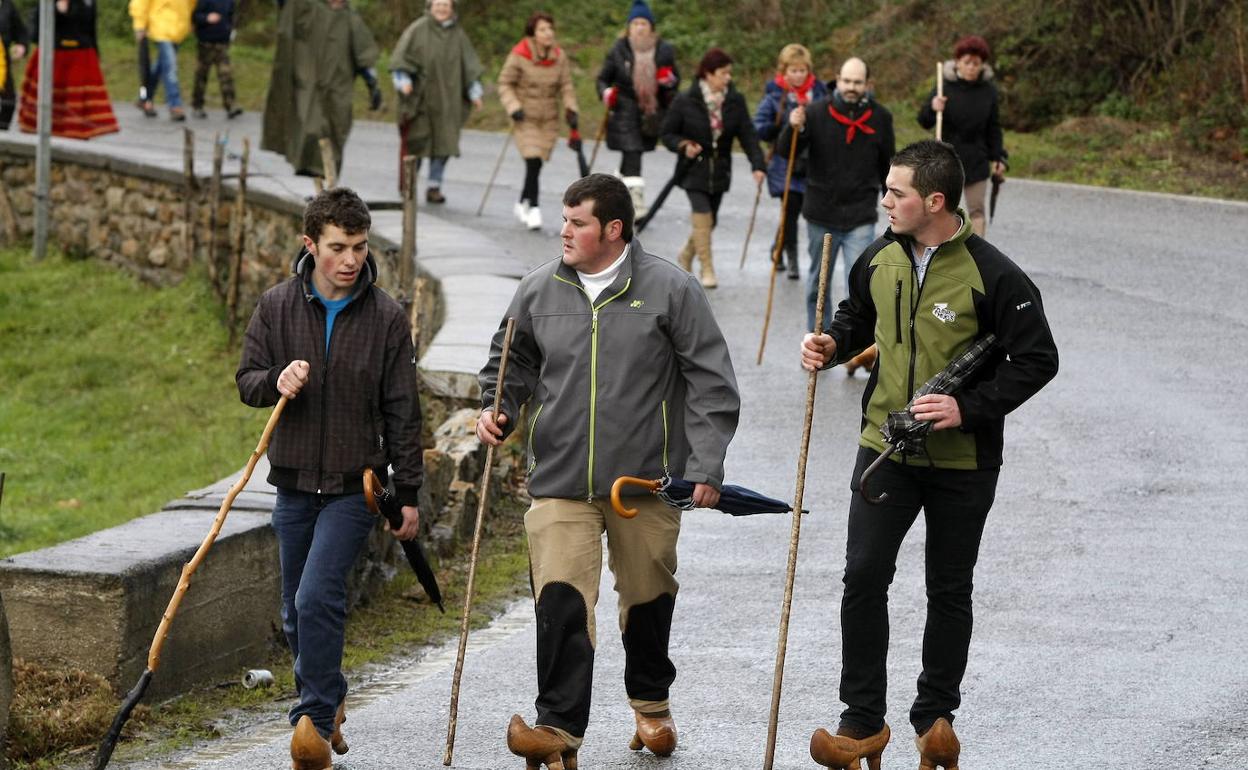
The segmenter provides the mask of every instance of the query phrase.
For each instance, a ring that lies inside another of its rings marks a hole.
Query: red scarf
[[[793,92],[799,105],[804,105],[809,103],[811,96],[811,91],[815,82],[815,76],[809,72],[807,77],[801,85],[795,88],[790,84],[783,74],[777,74],[774,82],[786,93]]]
[[[526,37],[516,44],[511,51],[512,53],[522,57],[528,59],[538,66],[555,66],[562,52],[558,46],[554,46],[548,53],[548,57],[541,59],[535,58],[533,48],[530,44],[530,38]]]
[[[869,108],[856,120],[852,120],[837,111],[833,105],[829,104],[828,109],[831,116],[838,122],[848,127],[846,137],[846,144],[852,143],[858,129],[862,130],[864,134],[873,135],[876,131],[866,123],[873,114],[873,110]]]

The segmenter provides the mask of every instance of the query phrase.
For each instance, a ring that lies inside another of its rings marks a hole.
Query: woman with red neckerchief
[[[776,77],[766,85],[764,95],[757,108],[753,121],[760,140],[773,143],[767,170],[768,193],[774,198],[782,199],[787,171],[787,147],[778,147],[774,144],[792,109],[828,97],[827,85],[814,75],[811,55],[808,49],[796,42],[785,46],[779,54]],[[797,242],[798,218],[802,208],[806,187],[807,154],[803,153],[796,158],[789,188],[789,203],[784,212],[783,249],[787,263],[788,277],[794,281],[800,278]]]
[[[559,136],[561,116],[573,132],[578,128],[578,107],[568,58],[556,43],[554,18],[548,13],[537,11],[530,16],[525,27],[525,37],[510,51],[497,80],[499,98],[515,125],[514,135],[517,146],[526,164],[525,180],[520,199],[515,205],[515,213],[519,221],[531,230],[540,230],[542,221],[539,205],[539,177],[543,162],[548,161]]]

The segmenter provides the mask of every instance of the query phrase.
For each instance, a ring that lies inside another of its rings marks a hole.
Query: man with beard
[[[832,97],[793,110],[775,145],[786,153],[796,130],[798,154],[807,149],[809,159],[806,194],[802,212],[808,223],[810,265],[807,298],[807,329],[813,329],[824,234],[832,234],[832,264],[829,269],[829,284],[838,249],[843,256],[847,281],[850,265],[874,241],[878,199],[883,193],[890,160],[895,151],[892,115],[868,93],[869,69],[860,58],[850,58],[842,65]]]

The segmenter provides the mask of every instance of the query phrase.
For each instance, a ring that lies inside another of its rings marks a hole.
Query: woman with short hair
[[[990,48],[983,37],[972,35],[963,38],[956,44],[953,59],[945,61],[943,66],[944,96],[938,96],[935,87],[918,114],[918,123],[929,130],[935,126],[937,112],[944,114],[941,140],[953,145],[963,165],[965,176],[963,203],[968,212],[975,233],[982,237],[986,231],[985,203],[987,183],[990,176],[1004,177],[1008,155],[1003,146],[1003,134],[999,116],[999,99],[990,64]]]
[[[765,162],[744,97],[732,87],[732,58],[719,48],[710,48],[701,60],[694,85],[674,100],[663,126],[663,144],[683,157],[682,162],[690,164],[680,184],[690,200],[692,232],[678,258],[680,266],[691,273],[694,254],[701,262],[701,283],[706,289],[717,287],[712,258],[711,234],[723,196],[730,188],[733,139],[739,142],[750,161],[755,182],[761,183],[765,175]]]

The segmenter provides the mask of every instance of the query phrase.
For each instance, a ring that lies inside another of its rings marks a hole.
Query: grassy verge
[[[105,264],[54,257],[34,264],[25,248],[0,249],[0,392],[0,470],[8,474],[0,514],[0,553],[10,554],[63,541],[149,513],[189,489],[206,485],[239,468],[253,447],[268,413],[240,405],[232,380],[238,351],[230,346],[217,303],[205,280],[195,275],[172,288],[154,289]],[[76,672],[48,672],[32,664],[20,664],[7,750],[14,767],[35,769],[85,765],[120,703],[100,679]],[[117,755],[118,761],[148,758],[240,730],[285,711],[293,692],[289,653],[276,638],[267,661],[257,662],[277,675],[275,687],[249,691],[235,685],[206,687],[140,711]],[[349,677],[457,633],[467,569],[464,558],[446,559],[438,573],[449,613],[436,613],[405,566],[383,592],[351,615],[344,664]],[[479,626],[526,589],[527,564],[518,507],[503,505],[493,510],[478,573],[474,624]]]
[[[37,265],[23,248],[0,249],[0,405],[0,469],[7,473],[0,516],[0,556],[43,547],[103,529],[160,509],[166,502],[227,475],[246,461],[267,415],[240,404],[233,381],[238,351],[230,347],[219,309],[206,281],[193,278],[171,288],[155,289],[98,262],[69,260],[55,255]]]

